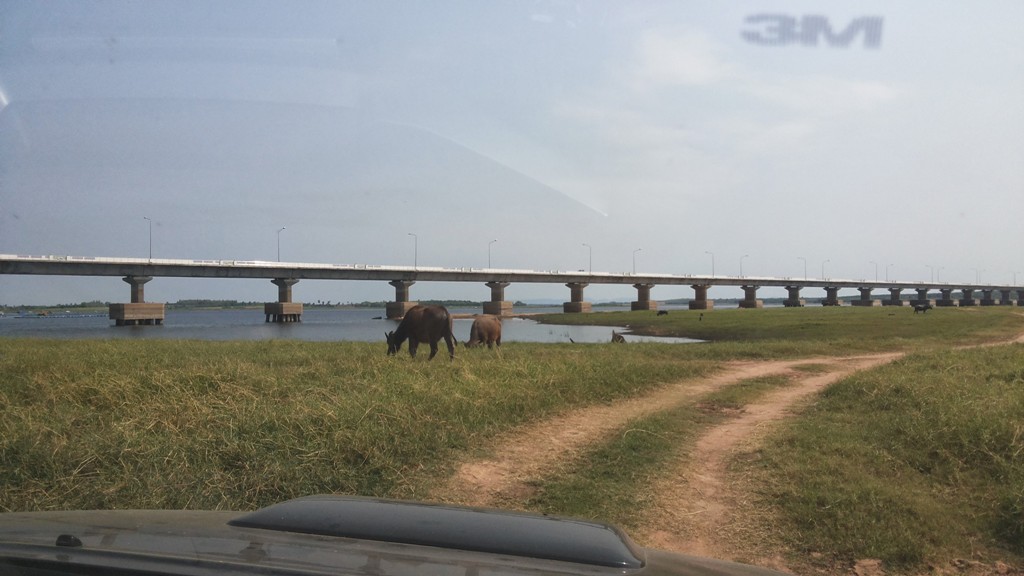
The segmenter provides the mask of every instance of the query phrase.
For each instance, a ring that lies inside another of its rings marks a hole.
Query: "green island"
[[[606,324],[645,334],[697,338],[704,343],[554,344],[507,342],[497,350],[459,348],[455,360],[385,356],[383,343],[272,341],[250,342],[0,339],[0,510],[167,508],[248,510],[297,496],[325,493],[462,501],[449,482],[462,463],[490,457],[503,438],[575,411],[621,403],[673,387],[695,386],[739,363],[808,361],[783,375],[747,379],[653,410],[590,442],[529,483],[529,490],[500,501],[502,507],[592,518],[621,525],[643,543],[664,504],[652,492],[689,461],[701,436],[801,376],[814,376],[842,357],[899,353],[899,357],[832,382],[763,431],[756,446],[730,456],[727,469],[749,512],[741,529],[729,534],[732,559],[753,562],[773,553],[796,573],[846,574],[859,559],[877,559],[889,574],[918,574],[959,561],[1011,567],[1024,565],[1024,343],[1024,316],[1014,307],[941,309],[918,315],[906,308],[810,308],[796,309],[630,312],[534,316],[544,322]]]

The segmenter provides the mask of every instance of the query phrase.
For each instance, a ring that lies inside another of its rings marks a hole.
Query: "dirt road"
[[[709,392],[752,378],[784,374],[789,376],[791,384],[767,395],[754,405],[747,406],[735,417],[707,431],[697,442],[690,461],[700,463],[699,469],[684,466],[654,490],[659,502],[652,515],[648,530],[634,535],[639,542],[659,548],[693,554],[729,558],[737,552],[727,538],[739,498],[726,480],[726,460],[741,446],[753,441],[765,424],[784,417],[791,408],[826,386],[856,371],[877,366],[898,358],[898,353],[842,358],[818,358],[801,360],[730,363],[720,374],[700,380],[688,380],[664,387],[650,394],[607,405],[586,408],[515,432],[495,442],[490,459],[464,463],[445,486],[434,495],[437,499],[469,505],[491,507],[514,507],[531,495],[535,482],[573,458],[576,453],[608,437],[632,419],[689,402]],[[821,367],[813,372],[797,371],[796,366],[814,364]]]

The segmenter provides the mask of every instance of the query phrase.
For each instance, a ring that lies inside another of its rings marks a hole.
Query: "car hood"
[[[614,526],[576,519],[414,502],[346,497],[320,496],[288,501],[253,512],[140,510],[0,513],[0,572],[29,573],[45,570],[76,574],[116,568],[120,573],[201,574],[333,574],[405,576],[429,574],[538,574],[735,575],[766,575],[779,573],[756,567],[641,548]]]

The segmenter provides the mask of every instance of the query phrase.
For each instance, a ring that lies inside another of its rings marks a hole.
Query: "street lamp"
[[[945,267],[939,267],[936,272],[936,282],[941,282],[940,278],[941,272],[944,268]]]
[[[633,251],[633,273],[635,276],[636,270],[636,253],[642,250],[642,248],[638,248]]]
[[[924,265],[930,269],[930,281],[934,283],[934,266],[930,265]]]
[[[588,248],[588,273],[592,273],[592,246],[586,243],[581,244]]]
[[[709,251],[705,251],[705,253],[710,255],[711,257],[712,268],[712,272],[711,276],[714,277],[715,275],[715,258],[714,253]]]
[[[143,218],[148,221],[149,233],[149,260],[151,263],[152,257],[152,222],[151,218],[143,216]]]
[[[885,274],[885,279],[888,283],[889,279],[889,269],[894,265],[892,264],[888,264],[886,265]]]
[[[488,268],[491,268],[491,245],[498,241],[495,239],[488,243]]]
[[[981,272],[984,272],[984,270],[980,270],[975,268],[976,276],[976,284],[981,284],[981,279],[980,281],[981,276]]]
[[[825,264],[831,261],[829,260],[831,259],[826,259],[822,262],[821,269],[822,267],[821,276],[822,280],[826,280],[825,271]]]
[[[807,280],[807,259],[804,257],[798,257],[796,258],[803,261],[804,269],[804,280]]]
[[[749,255],[744,254],[746,255],[741,256],[739,262],[739,275],[742,279],[743,275],[743,259],[749,256]]]
[[[418,236],[413,233],[407,233],[414,238],[414,269],[418,269]]]
[[[281,232],[285,230],[286,229],[285,227],[281,227],[281,228],[277,230],[277,261],[279,262],[281,261],[280,252],[280,238]]]
[[[878,275],[878,263],[874,261],[870,261],[869,263],[874,264],[875,270],[875,276],[874,278],[877,283]]]

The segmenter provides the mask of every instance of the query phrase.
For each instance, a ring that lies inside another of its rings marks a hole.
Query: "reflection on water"
[[[28,337],[74,339],[132,339],[270,340],[283,339],[314,341],[343,341],[384,342],[384,333],[394,329],[396,322],[383,319],[384,309],[333,310],[306,309],[301,323],[274,324],[266,322],[262,310],[168,310],[163,326],[114,326],[106,316],[54,315],[46,317],[16,317],[9,315],[0,319],[0,337]],[[520,318],[506,318],[503,323],[503,342],[553,342],[602,343],[610,341],[613,328],[598,326],[570,326],[540,324],[532,320]],[[472,319],[456,318],[454,322],[455,338],[461,341],[468,339]],[[696,342],[690,339],[645,337],[626,334],[627,342],[651,341],[664,342]],[[473,314],[480,310],[452,308],[452,313]],[[530,312],[561,312],[560,308],[531,309]]]

